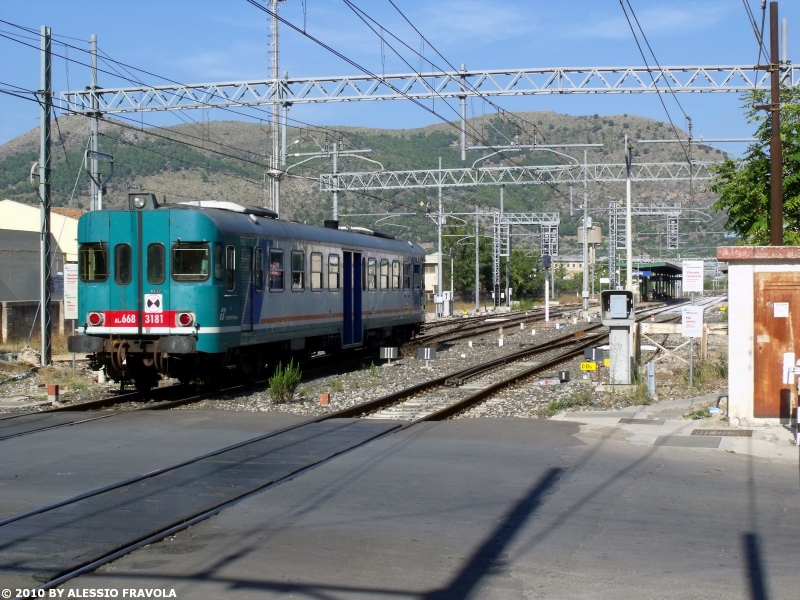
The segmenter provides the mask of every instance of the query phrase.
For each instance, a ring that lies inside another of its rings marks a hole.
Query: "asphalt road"
[[[144,548],[62,586],[67,589],[173,589],[177,598],[439,599],[460,598],[515,599],[542,598],[592,599],[649,598],[797,598],[800,563],[798,463],[718,450],[630,443],[630,433],[612,426],[581,432],[578,423],[516,419],[471,419],[428,424],[378,440],[241,503],[162,542]],[[171,419],[189,419],[176,411],[159,415],[162,430],[175,430],[166,438],[132,425],[122,445],[110,431],[91,438],[92,450],[62,458],[55,441],[39,440],[50,461],[34,461],[37,475],[85,460],[84,477],[92,464],[102,465],[90,485],[96,486],[113,472],[130,475],[123,448],[141,465],[162,466],[168,451],[180,456],[215,443],[212,424],[169,423]],[[229,441],[260,428],[276,426],[269,415],[245,413],[237,422],[222,416],[216,422]],[[36,505],[58,493],[29,483],[27,490],[37,490]],[[4,474],[2,497],[15,487]],[[158,442],[181,435],[159,452]],[[71,479],[70,492],[81,486],[77,479]]]

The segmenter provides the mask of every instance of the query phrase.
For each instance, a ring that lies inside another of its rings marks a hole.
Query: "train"
[[[87,355],[94,370],[104,369],[111,380],[133,383],[139,391],[149,390],[164,376],[185,382],[217,383],[234,373],[254,381],[279,362],[304,362],[315,356],[363,348],[401,345],[418,334],[425,315],[423,271],[425,253],[420,246],[367,228],[342,227],[335,221],[325,221],[324,228],[283,220],[267,209],[211,199],[161,205],[153,193],[129,193],[126,206],[85,213],[78,223],[78,333],[68,338],[68,351]]]

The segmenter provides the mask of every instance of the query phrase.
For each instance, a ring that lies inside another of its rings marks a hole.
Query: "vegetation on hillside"
[[[121,205],[130,187],[156,192],[160,201],[175,202],[191,199],[214,199],[261,205],[268,201],[263,185],[270,141],[269,128],[259,123],[231,122],[204,122],[150,130],[133,130],[104,119],[101,123],[100,150],[115,156],[115,173],[105,196],[105,206]],[[586,149],[588,163],[623,163],[623,139],[667,139],[674,136],[668,124],[633,115],[571,116],[548,112],[476,117],[469,122],[469,144],[481,145],[602,143],[603,147]],[[490,152],[469,150],[465,163],[460,160],[457,129],[446,123],[413,130],[385,130],[338,126],[337,140],[347,149],[370,149],[369,159],[379,161],[388,170],[435,168],[440,156],[444,167],[467,167]],[[384,230],[434,248],[437,192],[436,188],[339,193],[341,222]],[[78,116],[60,118],[53,145],[53,204],[88,208],[88,178],[81,168],[88,130],[87,121]],[[506,212],[560,211],[560,252],[578,253],[576,232],[582,211],[583,185],[573,185],[571,204],[569,185],[504,186]],[[292,169],[281,185],[281,216],[317,225],[331,215],[331,194],[319,191],[318,175],[332,170],[329,158],[319,158]],[[30,165],[38,156],[38,132],[34,130],[0,147],[0,195],[34,205],[38,199],[28,180]],[[543,287],[538,248],[537,228],[516,228],[511,263],[512,285],[519,295],[538,295]],[[443,188],[443,205],[449,214],[499,209],[498,187]],[[714,199],[685,183],[636,184],[635,199],[642,202],[661,201],[708,206]],[[584,161],[583,148],[558,148],[574,160],[546,151],[505,151],[478,162],[482,166],[579,163]],[[695,214],[681,224],[683,250],[691,248],[695,254],[722,241],[722,235],[706,235],[705,230],[720,231],[724,214],[713,218]],[[606,210],[609,202],[624,197],[624,183],[589,184],[588,188],[591,217],[607,231]],[[291,152],[308,153],[331,148],[333,130],[290,128]],[[637,221],[637,243],[633,251],[660,256],[666,219]],[[456,289],[472,290],[474,283],[474,237],[456,244]],[[638,162],[679,162],[687,160],[677,144],[640,144],[633,158]],[[473,232],[473,216],[450,217],[444,231],[448,245]],[[480,239],[483,289],[491,288],[491,240]],[[379,166],[350,156],[340,157],[339,171],[375,171]],[[695,149],[694,160],[720,159],[719,152],[703,146]],[[489,233],[489,220],[482,220],[481,233]],[[388,212],[406,215],[386,218],[375,214]]]

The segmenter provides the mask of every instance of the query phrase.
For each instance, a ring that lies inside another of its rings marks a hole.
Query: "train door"
[[[259,267],[254,265],[255,251],[253,239],[242,238],[240,250],[239,280],[240,288],[242,291],[242,311],[241,328],[242,332],[253,332],[253,326],[255,283],[254,273]]]
[[[170,278],[168,264],[168,258],[171,252],[169,244],[170,236],[170,211],[142,211],[136,213],[139,243],[136,263],[141,266],[136,272],[138,295],[141,302],[140,322],[146,334],[153,328],[167,328],[172,327],[170,297]],[[183,307],[173,307],[179,309]]]
[[[361,345],[363,341],[362,310],[362,266],[361,253],[344,251],[343,280],[343,327],[342,338],[343,346]]]
[[[110,287],[109,302],[109,310],[106,315],[106,326],[120,332],[130,333],[141,332],[141,316],[142,308],[139,302],[140,294],[138,293],[139,279],[137,275],[139,268],[139,240],[141,228],[139,214],[125,211],[112,211],[109,217],[109,238],[110,278],[113,283]]]

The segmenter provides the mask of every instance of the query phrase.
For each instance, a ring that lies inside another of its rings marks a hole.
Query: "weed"
[[[58,384],[62,389],[81,390],[88,386],[87,380],[78,372],[74,373],[70,370],[59,371],[55,369],[48,369],[47,371],[41,372],[37,375],[37,382],[44,385],[51,384]]]
[[[591,392],[584,392],[566,398],[562,400],[553,400],[544,408],[539,410],[538,414],[540,418],[549,418],[566,409],[579,407],[592,406],[592,396]]]
[[[711,416],[706,407],[702,409],[695,410],[683,415],[684,418],[692,420],[700,420]]]
[[[531,299],[523,298],[518,301],[518,308],[521,310],[530,310],[534,308],[534,304],[532,300]]]
[[[370,374],[373,378],[378,376],[378,371],[377,367],[374,362],[371,362],[369,369],[370,370]]]
[[[331,387],[334,392],[341,392],[344,390],[344,386],[342,381],[337,379],[331,381]]]
[[[269,385],[270,393],[274,402],[279,403],[287,402],[291,400],[300,382],[302,377],[299,365],[292,360],[289,363],[284,369],[280,361],[273,376],[269,378]]]
[[[652,404],[653,399],[650,394],[646,383],[642,381],[639,377],[637,382],[635,380],[635,386],[628,395],[628,400],[635,405],[648,405]]]
[[[728,364],[727,360],[723,359],[718,363],[715,366],[716,371],[719,378],[727,381],[728,377]]]

